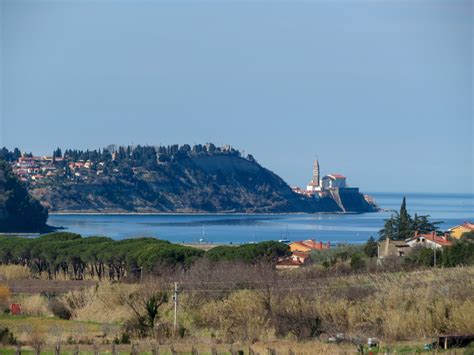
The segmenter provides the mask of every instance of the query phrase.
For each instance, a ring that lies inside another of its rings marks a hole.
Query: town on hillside
[[[228,155],[242,157],[250,161],[254,161],[253,156],[249,154],[244,157],[242,153],[229,145],[218,147],[211,143],[207,143],[203,145],[199,144],[192,146],[188,145],[150,146],[118,146],[112,145],[102,150],[65,150],[64,154],[59,147],[49,156],[36,156],[30,153],[22,152],[17,148],[10,152],[7,148],[0,149],[0,158],[9,162],[15,175],[22,181],[32,185],[36,185],[54,180],[71,180],[77,182],[89,181],[101,176],[128,175],[133,175],[140,171],[154,168],[159,165],[188,156],[217,155]]]

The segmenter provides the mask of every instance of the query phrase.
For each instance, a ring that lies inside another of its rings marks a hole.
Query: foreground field
[[[146,344],[126,345],[106,345],[97,346],[87,345],[75,346],[67,345],[61,346],[60,350],[61,354],[86,354],[90,355],[103,354],[114,354],[119,355],[140,354],[153,355],[157,354],[166,355],[194,355],[198,354],[205,355],[212,355],[216,354],[225,355],[232,355],[236,354],[243,355],[258,354],[262,355],[273,354],[317,355],[320,354],[354,354],[363,351],[369,354],[369,348],[358,349],[354,346],[349,344],[326,344],[314,341],[310,342],[300,342],[281,341],[264,343],[259,342],[250,344],[241,343],[233,344],[222,344],[214,345],[199,343],[175,343],[171,345],[158,345],[150,343]],[[378,348],[371,348],[370,353],[375,354],[385,354],[389,353],[400,354],[416,354],[420,353],[433,354],[433,350],[425,350],[423,344],[410,342],[412,343],[394,344],[385,344]],[[473,354],[474,349],[468,348],[462,349],[450,350],[436,350],[436,353],[447,354],[462,354],[469,355]],[[5,347],[0,349],[2,355],[15,355],[16,347]],[[21,354],[35,354],[35,349],[31,347],[22,347]],[[55,354],[55,348],[51,347],[41,351],[41,355],[51,355]]]
[[[14,351],[16,344],[53,351],[56,344],[60,344],[62,353],[75,350],[110,353],[113,347],[126,353],[151,353],[153,346],[158,346],[161,354],[171,353],[171,346],[178,352],[191,353],[193,349],[200,353],[230,353],[230,349],[249,352],[249,346],[255,353],[268,354],[272,351],[288,354],[290,349],[298,354],[352,353],[365,344],[368,337],[380,339],[382,351],[393,350],[409,352],[422,351],[424,344],[433,343],[440,334],[474,334],[474,267],[421,270],[423,271],[341,275],[334,271],[331,276],[318,266],[282,272],[260,265],[196,263],[185,273],[168,274],[138,283],[110,282],[103,281],[89,285],[83,282],[64,281],[64,287],[60,287],[61,281],[33,280],[27,270],[17,266],[0,267],[0,276],[9,285],[24,285],[12,294],[8,287],[0,288],[0,299],[4,307],[11,303],[22,304],[23,315],[6,315],[0,316],[0,330],[8,329],[9,335],[2,338],[3,344],[11,343],[9,351]],[[173,284],[175,279],[179,286],[177,316],[177,327],[173,326],[174,315]],[[341,340],[337,345],[332,342],[335,337]]]

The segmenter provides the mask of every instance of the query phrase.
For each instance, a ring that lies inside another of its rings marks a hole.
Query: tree
[[[387,238],[395,240],[405,240],[414,236],[415,232],[422,233],[430,233],[439,231],[438,225],[442,223],[441,221],[431,222],[429,219],[429,215],[419,216],[416,213],[414,219],[412,219],[407,210],[405,197],[404,196],[399,212],[395,212],[390,218],[385,220],[384,227],[379,232],[380,240],[383,240]]]
[[[378,247],[377,243],[373,237],[371,236],[368,240],[364,247],[364,253],[369,257],[376,257],[378,252]]]
[[[438,232],[439,230],[438,225],[442,223],[443,222],[439,221],[433,222],[429,221],[429,215],[425,215],[419,216],[416,213],[412,223],[412,229],[413,231],[417,231],[418,233],[427,234],[434,232]]]
[[[26,188],[17,178],[13,173],[9,164],[4,161],[0,161],[0,231],[20,232],[37,231],[45,230],[48,216],[48,211],[35,199],[30,196]]]
[[[62,152],[60,148],[59,147],[55,150],[54,150],[53,154],[53,158],[61,158],[62,156]]]
[[[135,314],[136,330],[143,336],[147,335],[154,328],[159,312],[159,308],[168,301],[168,295],[164,292],[153,291],[151,285],[146,285],[126,297],[125,302]]]
[[[413,236],[412,221],[411,217],[408,213],[406,206],[406,198],[404,197],[400,208],[398,223],[397,239],[400,240],[404,240],[409,238]]]
[[[391,239],[396,239],[398,235],[398,214],[394,214],[396,215],[392,215],[389,219],[386,219],[384,223],[384,227],[379,231],[380,240]]]

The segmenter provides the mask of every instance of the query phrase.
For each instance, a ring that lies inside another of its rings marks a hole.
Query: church
[[[320,168],[318,159],[315,159],[313,166],[313,173],[312,178],[307,185],[306,189],[306,193],[311,195],[316,194],[321,194],[321,193],[332,189],[345,188],[346,186],[346,177],[340,174],[333,173],[320,178]]]

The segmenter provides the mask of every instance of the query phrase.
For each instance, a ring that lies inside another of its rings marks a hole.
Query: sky
[[[473,66],[474,8],[472,0],[409,0],[219,1],[61,0],[53,1],[0,0],[0,145],[40,154],[50,154],[55,147],[86,149],[100,148],[112,144],[189,144],[212,142],[218,145],[229,144],[255,156],[259,163],[283,177],[291,185],[304,186],[310,180],[313,160],[318,156],[323,174],[338,173],[346,175],[348,183],[365,191],[432,192],[474,193],[473,110]]]

